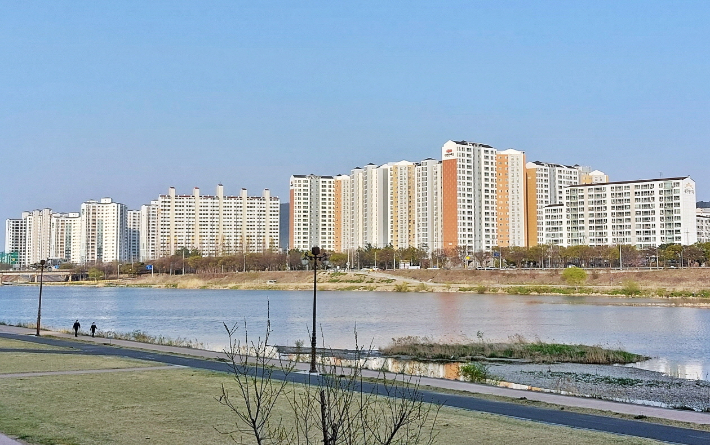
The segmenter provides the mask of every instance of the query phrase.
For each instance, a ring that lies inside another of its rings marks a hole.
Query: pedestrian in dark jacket
[[[76,338],[78,335],[78,330],[79,330],[81,326],[78,320],[78,319],[74,322],[73,327],[73,328]]]
[[[96,329],[97,331],[97,327],[95,323],[96,322],[92,322],[92,325],[90,326],[91,336],[94,337],[95,335]]]

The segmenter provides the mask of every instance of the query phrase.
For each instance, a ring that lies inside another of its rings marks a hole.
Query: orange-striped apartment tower
[[[490,250],[497,245],[496,149],[485,144],[463,141],[447,141],[442,148],[442,237],[444,250],[462,249],[467,253]]]
[[[525,208],[526,194],[525,153],[514,149],[508,149],[497,153],[496,158],[497,191],[496,196],[497,226],[497,234],[498,246],[503,247],[517,246],[522,247],[526,246],[526,221]]]

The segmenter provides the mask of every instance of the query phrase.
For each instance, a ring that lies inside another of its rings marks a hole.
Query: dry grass
[[[234,420],[229,411],[214,400],[220,393],[220,385],[224,383],[230,388],[230,377],[225,374],[183,369],[172,371],[131,372],[110,374],[61,375],[18,379],[12,378],[0,379],[0,431],[35,444],[109,445],[114,444],[226,444],[235,442],[218,432],[232,429]],[[440,413],[437,430],[439,434],[436,444],[465,444],[474,441],[478,444],[543,443],[552,445],[574,443],[578,445],[617,444],[658,444],[656,441],[574,429],[449,408],[443,408]],[[277,407],[275,415],[288,420],[289,404],[285,401]],[[243,443],[254,443],[246,435]]]
[[[527,287],[530,292],[575,293],[575,286],[567,287],[559,269],[547,270],[534,269],[504,270],[428,270],[384,270],[388,277],[358,272],[343,273],[318,272],[319,290],[359,290],[396,291],[401,283],[400,278],[421,281],[429,291],[440,292],[456,291],[475,292],[482,288],[483,292],[502,293],[526,293],[510,286]],[[689,269],[632,270],[590,269],[583,293],[623,295],[624,282],[642,283],[642,295],[672,297],[680,296],[709,295],[710,267]],[[168,275],[144,276],[137,279],[126,280],[125,284],[132,286],[149,286],[175,288],[243,289],[312,290],[312,271],[265,271],[260,272],[188,275]],[[416,283],[409,283],[408,291],[418,291]],[[267,284],[271,280],[276,283]]]
[[[633,363],[649,358],[620,350],[605,349],[599,346],[573,345],[536,342],[529,342],[519,335],[511,338],[512,342],[504,343],[489,343],[481,340],[462,344],[458,343],[438,343],[422,337],[403,337],[396,339],[389,345],[380,350],[384,355],[405,356],[421,360],[467,361],[485,358],[498,358],[523,359],[538,363],[564,362],[590,364],[620,364]]]

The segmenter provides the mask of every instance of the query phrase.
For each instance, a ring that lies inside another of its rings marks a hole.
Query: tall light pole
[[[39,297],[38,312],[37,316],[36,331],[36,336],[40,336],[40,332],[41,310],[42,295],[43,277],[43,272],[46,261],[44,260],[40,260],[40,278]]]
[[[310,252],[306,252],[303,257],[302,262],[305,266],[311,261],[313,261],[313,270],[314,274],[313,289],[312,337],[311,342],[311,364],[310,373],[317,373],[316,362],[316,327],[317,277],[318,261],[320,260],[322,264],[327,265],[328,263],[328,256],[325,252],[321,252],[321,249],[317,246],[313,246]]]

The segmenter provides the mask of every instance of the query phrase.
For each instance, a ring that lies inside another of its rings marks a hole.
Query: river
[[[436,340],[476,339],[479,331],[487,341],[504,340],[518,333],[529,340],[597,345],[628,350],[655,358],[635,366],[685,378],[710,380],[710,309],[695,307],[677,307],[665,305],[667,300],[594,297],[535,296],[452,293],[419,293],[318,291],[318,344],[334,348],[354,348],[356,328],[359,343],[377,348],[390,342],[392,338],[406,336],[426,336]],[[272,332],[269,344],[293,345],[299,340],[309,346],[309,328],[312,322],[312,292],[290,291],[194,290],[110,287],[44,286],[42,302],[42,327],[70,329],[74,319],[79,319],[85,331],[93,321],[103,331],[128,332],[139,330],[151,335],[196,340],[210,349],[221,350],[229,343],[223,324],[246,323],[252,338],[264,335],[269,302]],[[0,321],[12,324],[36,322],[38,286],[0,286]]]

